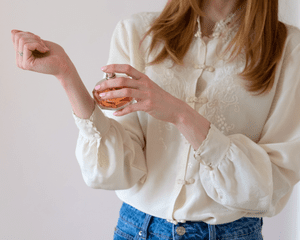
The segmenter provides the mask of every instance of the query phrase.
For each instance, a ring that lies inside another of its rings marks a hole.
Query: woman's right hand
[[[44,41],[38,36],[34,34],[29,32],[25,32],[17,30],[11,30],[12,39],[16,53],[16,64],[19,68],[36,72],[41,73],[53,75],[60,79],[68,76],[75,68],[69,57],[61,46],[55,43],[48,41]]]

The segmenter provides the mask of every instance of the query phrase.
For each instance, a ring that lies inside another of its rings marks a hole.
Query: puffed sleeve
[[[204,188],[208,195],[215,201],[232,210],[244,211],[248,217],[263,216],[271,217],[279,213],[286,204],[292,192],[293,188],[300,180],[300,67],[300,46],[299,44],[283,62],[274,100],[267,120],[263,128],[260,140],[256,143],[249,138],[242,134],[235,134],[226,136],[212,124],[209,132],[206,138],[197,151],[194,151],[195,157],[200,163],[200,177]]]
[[[82,175],[85,182],[89,187],[113,190],[127,189],[139,182],[143,183],[146,177],[147,171],[145,156],[143,150],[146,144],[144,136],[137,112],[135,112],[122,116],[117,117],[112,115],[113,111],[105,110],[101,110],[96,103],[95,108],[89,119],[82,119],[78,117],[72,112],[76,124],[79,130],[79,134],[76,147],[76,157],[81,169]],[[119,21],[113,33],[111,41],[108,64],[129,64],[141,72],[144,71],[144,59],[141,51],[137,48],[140,40],[141,22],[137,15],[128,19]]]

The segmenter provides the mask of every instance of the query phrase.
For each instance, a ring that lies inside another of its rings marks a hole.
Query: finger
[[[109,73],[124,73],[133,78],[134,79],[138,80],[142,78],[144,75],[144,74],[140,72],[128,64],[111,64],[101,68],[102,70],[103,71]]]
[[[29,41],[24,43],[23,50],[26,46],[26,49],[30,51],[34,51],[36,50],[43,53],[47,52],[48,48],[41,43],[43,42],[37,42],[33,40],[29,40]]]
[[[46,49],[49,51],[50,50],[42,39],[41,38],[40,42],[44,47]]]
[[[24,40],[22,37],[23,36],[19,37],[18,42],[18,48],[19,58],[19,62],[20,68],[24,69],[23,68],[23,64],[24,52],[23,53]],[[22,55],[23,54],[23,57]]]
[[[102,82],[99,86],[101,87],[99,89],[98,86],[96,90],[100,90],[102,91],[109,88],[124,87],[128,87],[136,89],[139,89],[140,87],[140,86],[139,82],[130,78],[122,77],[118,77],[120,78],[111,79],[107,81]]]
[[[146,95],[144,92],[136,89],[130,88],[123,88],[123,89],[111,91],[106,92],[102,92],[100,96],[100,93],[99,95],[102,100],[107,99],[122,98],[127,97],[131,97],[137,99],[144,99]],[[103,94],[105,95],[102,95]]]
[[[11,31],[11,39],[13,42],[14,44],[15,42],[15,37],[16,33],[21,32],[23,31],[18,30],[14,29],[12,30]]]
[[[30,58],[32,57],[32,53],[28,48],[28,44],[25,44],[23,50],[22,65],[22,69],[26,70],[30,70],[30,62],[31,64]]]
[[[12,31],[11,29],[11,38],[14,45],[16,51],[17,47],[15,45],[15,34],[19,32],[23,32],[22,31],[13,29]]]
[[[23,32],[19,31],[21,32],[16,32],[15,34],[14,41],[14,45],[16,49],[16,62],[18,67],[21,68],[22,58],[19,53],[22,52],[22,49],[19,48],[19,41],[21,37],[21,33]]]
[[[24,44],[23,49],[23,59],[22,63],[23,69],[30,70],[32,66],[31,65],[33,61],[34,60],[29,58],[32,58],[32,51],[37,50],[40,52],[44,53],[48,51],[41,45],[41,43],[36,42],[32,41],[34,42],[28,42]]]
[[[14,29],[11,32],[11,36],[15,51],[16,57],[15,61],[17,66],[19,67],[19,64],[20,56],[18,52],[18,37],[15,35],[18,33],[22,32],[22,31]]]
[[[142,104],[140,103],[134,103],[136,104],[132,104],[120,110],[114,112],[113,115],[116,116],[123,116],[130,113],[138,111],[143,111],[142,108]]]

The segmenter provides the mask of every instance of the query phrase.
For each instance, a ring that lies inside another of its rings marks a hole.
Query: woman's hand
[[[16,64],[19,68],[36,72],[41,73],[53,75],[59,78],[63,78],[70,74],[75,67],[62,47],[55,43],[48,41],[44,41],[38,36],[34,34],[29,32],[25,32],[17,30],[12,30],[11,35],[14,46],[16,53]]]
[[[132,104],[118,111],[113,115],[120,116],[137,111],[145,111],[156,119],[175,124],[179,120],[179,116],[182,112],[182,109],[186,103],[168,93],[160,87],[145,75],[129,65],[125,64],[110,64],[101,70],[107,73],[124,73],[133,78],[132,79],[124,77],[107,80],[94,88],[98,91],[104,91],[105,89],[117,87],[125,87],[125,88],[118,90],[106,92],[104,97],[100,96],[99,99],[108,99],[124,97],[132,97],[137,100],[137,104]]]

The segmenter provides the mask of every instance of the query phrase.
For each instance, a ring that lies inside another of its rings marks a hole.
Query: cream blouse
[[[80,166],[85,183],[92,188],[115,190],[118,197],[123,201],[144,212],[167,220],[174,223],[189,221],[203,221],[210,224],[221,224],[233,221],[243,217],[271,217],[279,213],[285,206],[295,185],[300,180],[300,29],[288,25],[288,35],[283,56],[278,68],[273,89],[266,95],[253,96],[243,88],[242,80],[237,74],[242,71],[245,65],[245,59],[242,53],[234,62],[229,63],[217,57],[218,49],[224,49],[236,32],[236,27],[228,27],[231,17],[217,23],[211,40],[207,44],[202,40],[200,23],[198,19],[198,30],[184,59],[185,66],[174,65],[170,57],[162,63],[154,66],[147,65],[163,47],[162,42],[148,58],[148,52],[152,35],[147,36],[139,50],[139,43],[152,22],[161,12],[141,12],[118,22],[112,37],[108,64],[129,64],[145,74],[167,92],[187,103],[212,123],[207,136],[200,148],[195,151],[191,145],[173,124],[158,120],[143,111],[134,112],[123,116],[112,116],[113,111],[101,110],[97,105],[89,119],[78,118],[72,110],[79,133],[76,149],[76,157]]]

